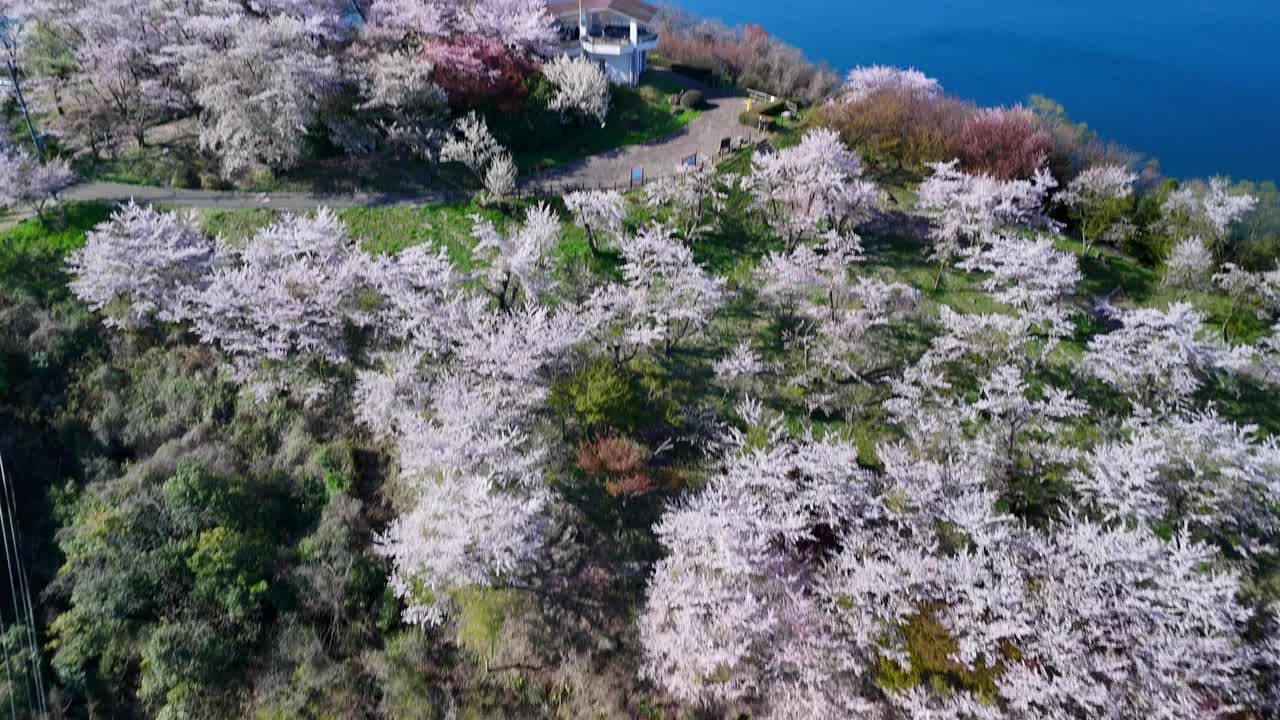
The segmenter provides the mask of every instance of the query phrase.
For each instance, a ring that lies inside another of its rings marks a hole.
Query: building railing
[[[559,36],[560,46],[565,47],[571,47],[582,42],[620,46],[628,46],[632,45],[629,26],[596,26],[588,28],[587,33],[581,34],[577,27],[566,27],[561,29]],[[637,46],[658,41],[658,32],[646,27],[640,27],[637,36]]]

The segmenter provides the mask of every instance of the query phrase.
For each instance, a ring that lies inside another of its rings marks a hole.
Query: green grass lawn
[[[108,219],[111,207],[100,203],[71,203],[49,213],[50,218],[47,224],[35,218],[27,219],[0,233],[0,287],[27,291],[38,299],[51,301],[67,294],[63,266],[66,256],[83,245],[86,232],[98,223]]]
[[[703,114],[701,109],[683,110],[675,115],[668,96],[682,91],[685,87],[668,76],[649,73],[637,88],[614,87],[610,111],[605,127],[586,126],[566,136],[566,141],[549,147],[517,154],[515,159],[522,172],[535,172],[615,148],[648,142],[676,132]]]

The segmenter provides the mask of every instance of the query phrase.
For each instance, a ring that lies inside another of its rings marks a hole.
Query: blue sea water
[[[1280,0],[681,0],[680,5],[698,14],[721,19],[730,24],[757,23],[817,61],[827,61],[843,72],[858,64],[912,65],[941,80],[948,92],[986,104],[1014,104],[1037,92],[1061,102],[1075,121],[1085,121],[1104,137],[1159,159],[1164,173],[1182,177],[1228,174],[1238,179],[1280,179]]]

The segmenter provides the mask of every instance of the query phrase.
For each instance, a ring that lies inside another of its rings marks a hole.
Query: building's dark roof
[[[642,22],[651,22],[658,12],[658,8],[640,0],[581,0],[581,7],[588,12],[609,10]],[[549,4],[549,8],[552,14],[557,17],[562,17],[574,15],[579,11],[579,0],[558,0]]]

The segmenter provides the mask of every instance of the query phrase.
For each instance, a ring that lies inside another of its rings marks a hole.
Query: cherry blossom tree
[[[825,242],[815,248],[803,244],[786,253],[770,253],[763,260],[757,273],[762,298],[777,316],[784,329],[782,340],[789,353],[789,382],[801,390],[810,411],[837,412],[852,409],[859,385],[879,379],[895,365],[890,343],[885,342],[890,326],[915,314],[921,295],[907,285],[870,278],[852,279],[850,269],[863,258],[860,240],[829,233]]]
[[[414,156],[426,160],[435,160],[442,139],[448,100],[443,88],[437,83],[433,66],[422,58],[398,44],[385,48],[379,47],[376,40],[364,40],[371,35],[367,31],[348,53],[354,58],[361,101],[357,106],[363,118],[374,125],[391,146],[404,149]],[[327,123],[333,140],[348,153],[355,155],[365,154],[375,147],[365,127],[349,123],[337,124],[330,119]]]
[[[47,222],[46,211],[50,205],[57,202],[58,193],[75,183],[76,177],[65,159],[58,158],[42,163],[23,150],[10,144],[7,133],[0,132],[0,208],[7,209],[19,206],[28,206],[42,222]]]
[[[620,241],[623,257],[623,282],[598,289],[589,300],[586,310],[589,316],[585,324],[598,330],[600,343],[619,361],[630,358],[640,351],[660,347],[669,354],[682,342],[696,336],[705,329],[724,298],[724,281],[709,274],[697,264],[690,249],[675,239],[670,228],[652,225]]]
[[[369,288],[379,295],[379,303],[372,323],[378,332],[386,335],[389,344],[405,343],[416,352],[439,355],[451,347],[460,316],[465,317],[469,312],[460,289],[466,276],[456,270],[443,250],[433,250],[428,243],[413,246],[393,255],[381,255],[368,258],[363,271]]]
[[[1103,443],[1091,451],[1082,470],[1072,477],[1084,497],[1108,519],[1136,520],[1148,524],[1185,525],[1202,538],[1234,546],[1250,556],[1261,551],[1275,552],[1270,543],[1280,525],[1280,518],[1270,510],[1280,498],[1280,450],[1273,439],[1263,439],[1256,425],[1239,426],[1210,411],[1155,420],[1138,418],[1130,423],[1122,438]]]
[[[883,194],[872,182],[862,179],[863,167],[860,159],[845,146],[836,132],[828,129],[815,129],[807,132],[798,145],[779,151],[755,155],[753,173],[743,181],[754,197],[754,206],[791,250],[803,239],[817,237],[828,231],[850,236],[858,224],[868,219],[883,202]]]
[[[463,2],[451,0],[459,13],[458,26],[462,33],[498,38],[507,45],[536,50],[552,44],[556,41],[556,24],[548,9],[546,0],[467,0]]]
[[[455,122],[453,135],[446,139],[440,150],[440,160],[447,162],[457,162],[465,166],[481,184],[484,189],[483,198],[486,202],[504,202],[515,190],[517,170],[511,154],[496,141],[483,118],[473,111]]]
[[[373,0],[364,14],[364,28],[356,41],[359,72],[366,77],[375,76],[390,59],[400,58],[418,68],[423,82],[417,87],[439,89],[446,102],[463,107],[474,107],[496,98],[498,108],[512,101],[519,103],[522,79],[536,68],[532,58],[545,52],[556,43],[556,24],[544,0]],[[403,131],[417,130],[433,133],[432,123],[416,118],[412,103],[391,113],[391,121]],[[435,105],[433,97],[428,97],[427,110]]]
[[[609,110],[611,96],[609,79],[604,70],[595,62],[584,55],[573,57],[562,54],[542,66],[542,72],[556,88],[556,92],[548,104],[549,109],[557,111],[567,118],[579,117],[594,120],[604,127]]]
[[[1211,179],[1208,187],[1186,184],[1169,195],[1163,206],[1164,223],[1172,233],[1184,232],[1188,235],[1199,233],[1211,240],[1215,251],[1221,254],[1232,226],[1253,210],[1257,203],[1257,198],[1247,194],[1232,193],[1226,178],[1216,177]]]
[[[1072,458],[1052,440],[1062,428],[1058,422],[1079,416],[1083,406],[1055,388],[1045,386],[1033,392],[1025,379],[1038,371],[1055,344],[1036,337],[1034,321],[1027,315],[989,314],[960,314],[944,306],[939,309],[943,332],[932,339],[925,353],[899,377],[890,381],[893,395],[883,406],[906,434],[910,447],[923,458],[943,459],[963,454],[990,476],[1009,478],[1011,467],[1038,468],[1061,465]],[[981,394],[975,402],[959,390],[976,384]]]
[[[930,258],[939,264],[934,289],[940,285],[943,272],[949,263],[963,256],[969,244],[976,242],[1002,228],[1052,224],[1043,214],[1043,206],[1050,191],[1056,186],[1056,182],[1046,169],[1042,168],[1032,180],[1001,181],[985,175],[971,175],[958,170],[958,161],[932,164],[933,174],[919,185],[917,207],[934,221],[930,234],[933,245]]]
[[[1186,291],[1202,291],[1208,289],[1216,265],[1211,251],[1200,236],[1191,236],[1176,244],[1165,266],[1164,285]]]
[[[529,303],[548,290],[552,284],[547,265],[547,254],[560,238],[561,226],[558,216],[544,203],[529,209],[524,223],[504,237],[491,222],[477,215],[471,216],[474,223],[473,234],[477,241],[475,251],[489,257],[488,267],[482,272],[486,279],[486,289],[495,299],[502,310],[511,310],[522,297]]]
[[[642,673],[683,703],[721,710],[737,704],[762,717],[794,717],[816,708],[820,716],[897,716],[948,718],[1100,717],[1134,719],[1161,712],[1176,718],[1201,718],[1207,706],[1230,713],[1254,702],[1252,653],[1242,637],[1250,613],[1238,603],[1239,579],[1222,569],[1217,552],[1180,532],[1168,543],[1144,526],[1109,528],[1070,516],[1041,528],[1026,526],[1000,510],[988,476],[965,456],[937,462],[918,459],[902,446],[880,446],[881,474],[860,469],[854,447],[836,442],[788,441],[775,437],[762,449],[729,448],[721,467],[699,494],[671,508],[656,529],[668,555],[657,564],[639,625],[644,654]]]
[[[123,328],[144,327],[154,319],[166,322],[180,322],[190,318],[190,297],[206,287],[213,269],[215,243],[197,227],[195,216],[163,212],[131,202],[87,234],[84,246],[68,257],[67,268],[75,277],[69,284],[71,291],[94,310],[106,310],[106,325]]]
[[[840,658],[838,645],[823,646],[824,615],[803,593],[804,559],[822,539],[823,528],[858,515],[866,499],[865,474],[858,469],[856,447],[835,443],[778,443],[766,448],[729,454],[722,469],[701,493],[669,510],[655,530],[669,555],[656,565],[639,627],[645,654],[641,673],[686,703],[713,706],[754,699],[773,711],[764,716],[782,717],[790,703],[804,697],[802,705],[849,711],[866,707],[853,691],[855,674]]]
[[[766,368],[764,363],[748,342],[744,341],[735,346],[731,352],[713,364],[712,369],[718,382],[727,386],[749,381],[763,373]]]
[[[863,260],[863,250],[858,236],[846,237],[832,234],[818,247],[800,246],[788,252],[772,252],[765,256],[757,273],[761,294],[768,304],[788,315],[815,315],[824,312],[813,307],[816,296],[825,299],[831,313],[838,306],[841,292],[849,284],[849,273],[852,267]]]
[[[373,0],[365,17],[374,32],[390,34],[397,40],[461,36],[494,41],[530,50],[555,42],[555,25],[544,0]]]
[[[1203,214],[1219,238],[1225,237],[1232,226],[1255,208],[1258,199],[1250,194],[1231,194],[1228,182],[1224,177],[1211,178],[1208,190],[1201,201]]]
[[[441,148],[441,160],[447,162],[457,162],[463,165],[478,178],[483,179],[485,170],[495,157],[505,151],[491,133],[484,119],[476,113],[471,112],[457,120],[454,125],[454,135],[446,139]]]
[[[167,46],[180,37],[185,11],[174,12],[163,4],[130,2],[123,0],[33,0],[28,9],[53,49],[73,62],[71,71],[55,75],[33,89],[40,104],[65,110],[52,116],[53,128],[78,140],[96,151],[106,145],[129,140],[145,145],[145,130],[166,114],[187,104],[175,67],[165,60]]]
[[[1054,200],[1067,209],[1080,229],[1084,253],[1087,254],[1095,242],[1117,244],[1133,231],[1133,225],[1125,218],[1131,207],[1137,175],[1121,165],[1095,165],[1081,172]]]
[[[509,586],[535,572],[551,524],[542,477],[547,459],[547,445],[535,428],[550,383],[563,369],[567,352],[591,331],[573,307],[554,314],[541,306],[516,307],[505,313],[493,313],[481,298],[454,297],[442,311],[449,319],[439,327],[448,337],[424,354],[416,349],[391,355],[385,373],[362,372],[357,387],[358,416],[370,429],[396,439],[400,468],[400,516],[377,540],[378,552],[392,561],[391,588],[406,602],[405,621],[437,625],[450,615],[453,591],[471,587]]]
[[[1247,308],[1268,311],[1268,316],[1280,311],[1280,269],[1265,273],[1251,272],[1233,263],[1224,263],[1220,272],[1213,275],[1212,282],[1226,293],[1230,301],[1229,307],[1221,328],[1223,342],[1228,340],[1231,321],[1235,318],[1237,313]]]
[[[604,244],[602,235],[610,235],[616,237],[622,232],[626,211],[626,200],[619,191],[574,191],[563,197],[566,207],[579,225],[583,227],[592,255],[598,255]]]
[[[673,175],[651,183],[645,188],[646,202],[651,207],[668,207],[672,214],[671,221],[683,239],[690,242],[715,230],[718,226],[720,213],[724,210],[728,195],[727,191],[737,179],[733,177],[721,177],[714,166],[700,167],[682,167]]]
[[[858,66],[851,70],[846,77],[843,89],[843,98],[850,101],[857,101],[881,92],[893,92],[930,97],[942,92],[941,83],[936,79],[929,77],[914,68],[902,68],[878,65],[876,66]]]
[[[1083,368],[1089,373],[1119,390],[1141,409],[1166,410],[1183,406],[1201,386],[1205,377],[1219,370],[1231,371],[1242,367],[1249,361],[1241,349],[1229,349],[1200,340],[1205,316],[1187,303],[1174,303],[1166,310],[1144,308],[1131,310],[1112,309],[1111,314],[1120,324],[1120,328],[1092,339],[1083,360]]]
[[[990,233],[968,250],[966,259],[958,265],[961,269],[990,273],[990,277],[982,282],[982,287],[997,300],[1016,309],[1034,325],[1043,327],[1050,336],[1056,338],[1068,336],[1075,331],[1069,321],[1070,301],[1082,276],[1075,255],[1057,250],[1050,238],[1042,236],[1032,239]]]
[[[512,197],[516,190],[518,169],[511,154],[503,152],[494,157],[485,171],[483,182],[482,202],[489,205],[504,203]]]
[[[974,447],[975,455],[993,477],[1013,478],[1018,472],[1041,477],[1056,467],[1062,467],[1076,459],[1078,452],[1059,443],[1067,421],[1085,416],[1089,411],[1088,405],[1061,388],[1047,388],[1034,395],[1020,368],[1012,365],[1005,365],[996,369],[982,384],[972,408],[981,424]]]
[[[538,493],[520,497],[496,489],[489,477],[449,476],[439,480],[422,482],[416,488],[412,510],[396,518],[386,532],[377,537],[375,551],[390,560],[394,569],[390,581],[392,590],[407,604],[402,618],[408,623],[436,625],[443,621],[450,606],[448,592],[470,586],[489,586],[515,573],[538,558],[548,522],[543,512],[545,499]]]
[[[1232,708],[1252,699],[1250,654],[1240,634],[1248,614],[1235,600],[1240,584],[1231,573],[1202,569],[1216,557],[1212,549],[1180,535],[1167,544],[1146,529],[1110,529],[1073,519],[1045,534],[1030,530],[984,528],[975,540],[947,554],[928,551],[929,534],[907,544],[896,532],[849,538],[823,587],[841,617],[851,647],[896,669],[898,677],[919,678],[886,693],[886,703],[909,716],[938,718],[1076,716],[1137,719],[1155,713],[1178,718],[1202,718],[1205,707]],[[990,677],[992,684],[980,689],[949,678]],[[921,653],[921,632],[934,639],[937,656]],[[986,510],[986,523],[1000,523],[999,517]]]
[[[235,250],[223,244],[219,250],[222,257],[207,286],[192,298],[192,315],[195,330],[204,342],[215,344],[232,357],[237,376],[252,383],[260,396],[302,381],[307,395],[323,391],[323,387],[298,376],[299,368],[315,363],[342,365],[350,360],[344,332],[349,323],[368,323],[358,304],[359,291],[367,287],[365,268],[366,257],[356,249],[339,217],[326,208],[310,216],[290,215],[257,233],[242,249]]]
[[[809,410],[828,413],[845,412],[859,409],[857,386],[877,381],[896,368],[895,358],[887,341],[892,326],[914,315],[920,303],[920,293],[908,285],[867,278],[848,283],[835,297],[836,303],[829,307],[812,307],[808,322],[784,339],[787,348],[799,356],[798,365],[789,382],[802,390],[805,403]]]
[[[168,50],[179,62],[179,77],[191,90],[191,96],[201,108],[201,147],[220,158],[225,175],[239,174],[260,163],[276,170],[295,167],[302,157],[306,132],[318,119],[325,102],[340,90],[340,66],[324,45],[333,38],[341,15],[339,2],[280,4],[255,12],[235,0],[204,0],[183,24],[183,37]]]

